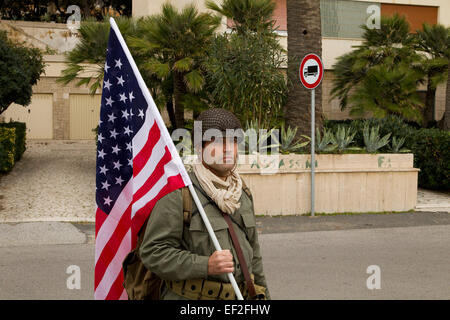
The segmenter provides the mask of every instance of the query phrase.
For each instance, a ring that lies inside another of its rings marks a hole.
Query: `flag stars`
[[[131,91],[129,95],[130,102],[132,102],[133,98],[134,100],[135,98],[133,95],[133,91]]]
[[[108,115],[108,122],[110,122],[114,123],[114,121],[117,117],[114,116],[114,113],[112,113]]]
[[[105,200],[104,205],[106,205],[110,206],[110,203],[114,200],[111,200],[109,196],[107,198],[103,198],[104,202]]]
[[[119,159],[117,162],[113,162],[114,166],[113,170],[114,169],[118,169],[120,172],[120,166],[121,168],[122,164],[121,165]]]
[[[144,114],[142,109],[139,109],[139,112],[138,117],[141,117],[143,119],[144,118]]]
[[[113,148],[112,153],[116,153],[114,154],[118,155],[118,152],[121,150],[118,146],[117,144],[116,146],[112,148],[112,150]]]
[[[106,189],[108,192],[108,188],[112,185],[109,184],[107,180],[105,182],[101,182],[102,186],[102,189]]]
[[[106,62],[105,64],[105,68],[104,66],[105,73],[107,73],[109,68],[110,68],[107,64]]]
[[[132,143],[131,142],[129,143],[126,142],[126,149],[130,151],[132,151]]]
[[[118,81],[118,83],[116,84],[123,86],[123,83],[126,81],[124,81],[122,76],[118,77],[116,77]]]
[[[125,111],[122,111],[122,118],[126,118],[124,119],[128,120],[129,112],[128,114],[127,110],[123,110]]]
[[[103,167],[99,167],[100,171],[100,173],[101,173],[105,174],[106,177],[106,173],[106,172],[110,170],[106,168],[106,165],[103,165]]]
[[[120,175],[119,178],[115,178],[116,180],[116,184],[119,184],[121,186],[124,181],[124,179],[123,181]]]
[[[133,159],[131,158],[132,159],[128,159],[128,165],[132,167],[133,165]]]
[[[104,159],[104,156],[107,154],[102,150],[104,149],[98,151],[98,158],[100,158]]]
[[[128,125],[125,129],[124,127],[125,132],[124,130],[124,134],[130,135],[130,133],[134,132],[131,130],[130,129]]]
[[[98,142],[102,143],[102,140],[105,139],[100,132],[98,135]]]
[[[112,106],[112,103],[115,101],[110,97],[108,98],[106,98],[106,105]]]
[[[124,101],[122,102],[126,103],[126,100],[129,98],[127,98],[125,93],[121,93],[123,94],[119,94],[120,98],[120,101]]]
[[[110,137],[116,139],[116,137],[119,133],[116,132],[115,128],[112,130],[110,130]]]
[[[110,80],[106,80],[105,82],[104,80],[104,88],[108,89],[109,91],[112,84],[108,81]]]
[[[120,58],[117,60],[115,60],[116,64],[115,67],[118,67],[120,70],[122,65]]]

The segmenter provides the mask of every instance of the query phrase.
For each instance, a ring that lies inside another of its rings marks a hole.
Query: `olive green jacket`
[[[189,226],[183,222],[183,205],[181,189],[177,189],[157,201],[151,213],[139,252],[142,261],[146,267],[163,279],[172,281],[192,279],[205,279],[230,283],[227,274],[215,275],[207,275],[208,259],[215,249],[197,207],[192,198],[192,218]],[[232,214],[234,230],[238,238],[250,273],[254,274],[256,284],[267,288],[259,245],[252,199],[243,190],[240,200],[241,204],[239,209]],[[232,253],[234,262],[234,270],[233,274],[238,284],[245,281],[231,238],[228,232],[228,226],[221,213],[204,195],[195,188],[198,196],[217,238],[222,250],[228,249]],[[166,288],[161,298],[177,299],[181,298]],[[199,183],[194,173],[190,170],[189,174],[193,184],[201,188]],[[266,297],[270,299],[269,291],[266,289]],[[235,222],[239,222],[240,228]]]

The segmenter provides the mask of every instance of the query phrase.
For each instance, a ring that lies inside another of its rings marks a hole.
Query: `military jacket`
[[[195,203],[192,198],[192,217],[189,225],[185,224],[183,218],[183,205],[181,189],[177,189],[163,197],[156,203],[151,213],[139,252],[140,257],[145,266],[164,280],[171,280],[204,279],[229,283],[228,274],[212,275],[207,274],[209,257],[215,250],[214,246]],[[256,227],[256,223],[252,198],[243,190],[240,200],[240,207],[231,215],[235,232],[238,238],[250,273],[254,274],[256,284],[267,288]],[[222,215],[221,211],[212,203],[196,188],[197,194],[218,240],[222,250],[229,249],[233,256],[234,268],[233,274],[238,284],[245,281],[231,238],[228,232],[228,226]],[[161,294],[161,299],[182,299],[166,287]],[[189,175],[193,184],[200,188],[201,187],[194,173],[190,170]],[[270,299],[269,292],[266,288],[266,297]]]

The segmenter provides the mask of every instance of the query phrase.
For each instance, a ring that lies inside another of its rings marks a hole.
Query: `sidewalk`
[[[47,140],[43,141],[32,140],[27,142],[27,149],[23,156],[22,160],[18,162],[12,172],[7,175],[0,177],[0,223],[9,223],[43,221],[90,222],[95,222],[95,162],[96,146],[94,141]],[[445,212],[450,213],[450,194],[419,189],[416,212]]]

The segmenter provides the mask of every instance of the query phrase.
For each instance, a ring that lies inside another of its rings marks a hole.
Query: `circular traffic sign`
[[[300,65],[299,74],[300,79],[303,85],[308,89],[313,89],[317,87],[320,83],[323,77],[323,65],[320,57],[315,54],[311,53],[303,58]]]

